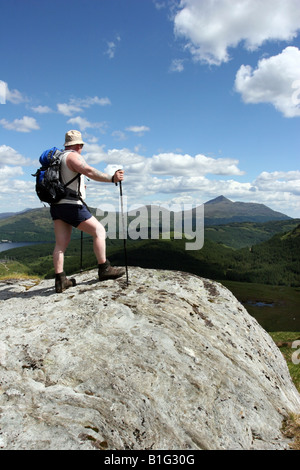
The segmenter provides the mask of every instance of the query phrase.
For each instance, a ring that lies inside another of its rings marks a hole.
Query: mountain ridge
[[[273,210],[264,204],[248,202],[241,202],[239,201],[233,202],[222,195],[209,201],[204,204],[205,218],[206,223],[208,224],[216,225],[225,223],[250,221],[255,222],[266,222],[272,220],[286,220],[292,218],[285,214]]]
[[[204,227],[222,225],[231,223],[254,222],[261,223],[270,221],[293,220],[292,218],[282,213],[274,211],[263,204],[237,202],[233,202],[221,195],[216,198],[204,203]],[[23,241],[53,241],[54,237],[53,232],[53,226],[48,207],[42,207],[16,213],[6,218],[2,218],[0,213],[0,240],[4,239],[16,242]],[[142,219],[142,223],[149,226],[150,214],[150,209],[158,209],[171,217],[172,212],[162,206],[142,206],[146,212],[146,216]],[[195,209],[184,211],[184,218],[187,222],[190,218],[195,221]],[[137,213],[133,211],[127,215],[132,217]],[[95,216],[98,210],[91,208],[92,212]],[[72,237],[77,238],[74,230]]]

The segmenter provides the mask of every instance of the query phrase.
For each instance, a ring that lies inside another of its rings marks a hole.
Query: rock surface
[[[300,396],[291,381],[285,361],[271,338],[247,312],[231,293],[218,283],[183,273],[135,268],[130,270],[130,286],[126,286],[123,279],[96,283],[96,270],[77,275],[77,286],[55,295],[52,279],[40,282],[20,281],[0,283],[0,449],[63,449],[67,450],[102,449],[168,449],[286,449],[290,444],[281,434],[282,420],[291,412],[300,413]]]

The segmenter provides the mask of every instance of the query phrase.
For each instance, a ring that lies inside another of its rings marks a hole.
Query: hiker
[[[119,278],[125,274],[125,270],[122,268],[112,267],[106,257],[106,251],[105,230],[101,223],[94,217],[80,199],[62,199],[57,203],[51,205],[50,211],[54,224],[56,243],[53,253],[53,261],[55,272],[55,289],[58,294],[68,288],[76,285],[75,279],[67,279],[64,270],[64,254],[69,244],[71,237],[72,227],[75,227],[93,237],[93,249],[98,262],[98,276],[100,281]],[[124,180],[124,170],[117,170],[114,175],[109,175],[101,172],[87,164],[81,154],[84,143],[80,132],[76,130],[70,130],[65,135],[65,141],[64,145],[66,153],[62,156],[61,171],[62,182],[65,183],[75,177],[78,173],[82,175],[70,185],[70,189],[77,191],[79,185],[79,190],[83,201],[85,198],[85,191],[84,176],[97,182],[117,183]]]

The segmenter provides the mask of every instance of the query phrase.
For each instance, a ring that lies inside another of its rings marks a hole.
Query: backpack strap
[[[78,187],[80,186],[80,178],[81,174],[79,173],[68,182],[63,185],[66,187],[68,186],[78,178],[79,182]]]
[[[74,177],[66,183],[63,183],[61,174],[61,170],[60,172],[60,179],[63,185],[66,190],[66,196],[63,198],[70,199],[74,199],[76,200],[80,199],[81,194],[80,193],[80,180],[81,174],[79,173],[76,174],[75,177]],[[77,191],[67,188],[70,184],[74,182],[77,178],[78,180],[78,189]],[[62,155],[67,152],[66,151],[65,149],[63,152],[62,150]]]
[[[90,211],[89,207],[88,206],[83,199],[80,190],[80,179],[81,175],[79,172],[76,176],[71,179],[68,183],[64,184],[64,186],[66,189],[66,196],[63,198],[68,199],[80,200],[81,201],[83,205],[85,205],[88,210]],[[76,180],[77,178],[78,180],[78,189],[77,191],[67,188],[67,186]]]
[[[80,190],[80,181],[81,173],[76,173],[78,174],[69,181],[68,182],[63,184],[66,190],[66,194],[64,197],[64,199],[76,200],[80,200],[81,201],[83,205],[85,205],[88,210],[90,211],[89,207],[88,206],[83,199]],[[68,188],[69,185],[76,180],[77,178],[78,180],[78,190],[76,191]],[[62,153],[66,152],[67,151],[63,151]]]

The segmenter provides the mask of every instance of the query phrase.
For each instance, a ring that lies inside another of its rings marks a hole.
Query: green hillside
[[[275,234],[281,232],[285,232],[293,229],[300,223],[300,219],[288,219],[282,220],[274,220],[267,222],[238,222],[219,225],[215,224],[209,227],[205,222],[205,240],[210,240],[222,245],[237,249],[251,246],[266,240]],[[53,224],[48,207],[45,207],[37,209],[29,210],[23,213],[8,217],[0,220],[0,240],[9,240],[15,242],[49,242],[54,240]],[[80,238],[80,234],[77,230],[73,230],[72,235],[72,239]],[[150,218],[147,217],[143,222],[145,226],[150,225]],[[133,217],[128,217],[128,223],[135,218]],[[94,215],[97,209],[91,209]],[[117,228],[119,219],[117,216]]]
[[[295,287],[300,286],[300,225],[288,232],[277,234],[268,240],[248,248],[234,250],[205,238],[203,249],[196,251],[185,251],[185,240],[149,240],[127,241],[128,265],[152,268],[171,269],[189,272],[213,279],[291,286]],[[32,274],[43,276],[53,276],[52,259],[53,243],[13,249],[2,253],[2,257],[9,256],[32,270]],[[73,240],[66,253],[66,266],[69,272],[79,270],[80,248],[80,240]],[[107,248],[110,258],[118,264],[124,262],[123,244],[122,240],[111,240],[107,239]],[[83,268],[92,267],[96,264],[92,248],[92,238],[84,236]]]
[[[300,224],[296,228],[284,234],[277,234],[267,241],[254,246],[248,252],[244,249],[238,252],[240,256],[238,269],[233,268],[231,273],[227,273],[227,279],[238,280],[249,282],[255,282],[267,284],[280,285],[300,286]]]
[[[53,222],[50,213],[49,207],[44,207],[42,208],[34,209],[0,220],[0,240],[9,240],[13,242],[40,242],[53,241],[54,239]],[[72,238],[79,238],[81,234],[77,231],[73,231]]]
[[[300,392],[300,379],[299,366],[292,363],[291,356],[294,351],[291,347],[292,341],[300,338],[300,229],[299,220],[277,221],[260,224],[252,222],[224,225],[216,227],[207,227],[205,231],[205,243],[200,251],[185,251],[185,240],[147,240],[137,241],[127,240],[127,253],[128,265],[150,268],[177,270],[194,274],[220,282],[230,289],[238,300],[243,303],[248,311],[274,339],[280,346],[286,360],[295,384]],[[7,250],[1,253],[0,278],[14,278],[22,275],[54,278],[52,255],[54,242]],[[39,234],[44,237],[47,233],[52,236],[52,222],[48,216],[49,209],[45,209],[41,218],[34,214],[23,214],[21,226],[26,233]],[[65,270],[69,275],[80,271],[81,249],[80,239],[71,241],[65,257]],[[114,265],[124,265],[124,248],[122,240],[113,240],[107,239],[107,255]],[[85,235],[83,240],[82,269],[91,269],[96,267],[96,261],[93,253],[92,238]],[[20,220],[8,219],[11,229],[17,227]],[[257,244],[256,240],[265,240]],[[80,232],[75,231],[77,238]],[[246,247],[238,248],[239,244]]]
[[[271,221],[262,223],[254,222],[232,223],[221,225],[205,226],[205,238],[220,244],[236,249],[247,247],[251,247],[261,242],[266,241],[276,234],[290,231],[300,224],[300,219],[291,219],[287,220]]]
[[[0,220],[0,240],[6,239],[15,242],[22,242],[26,241],[30,242],[35,241],[51,241],[54,239],[53,228],[53,224],[49,212],[49,208],[45,208],[33,209],[21,214],[19,214]]]
[[[299,219],[285,219],[261,223],[255,222],[234,223],[216,226],[205,226],[205,246],[199,251],[185,251],[185,240],[127,240],[128,259],[129,265],[153,268],[172,269],[189,272],[208,278],[221,280],[291,286],[296,287],[300,285],[300,252]],[[53,276],[52,257],[54,233],[48,207],[23,212],[0,221],[0,238],[15,241],[51,241],[51,243],[13,249],[2,253],[2,258],[9,257],[18,263],[19,269],[37,276]],[[80,232],[74,229],[71,243],[66,254],[66,270],[71,273],[80,270]],[[124,263],[123,240],[107,240],[108,254],[113,261],[119,264]],[[84,234],[83,257],[83,268],[95,267],[95,259],[92,248],[92,239]],[[210,206],[236,204],[222,198],[219,202],[215,199]],[[5,263],[0,268],[0,275],[5,275],[9,265]],[[148,224],[147,218],[144,223]]]
[[[185,251],[185,240],[159,240],[127,241],[127,257],[129,266],[174,270],[194,274],[221,282],[232,291],[237,298],[267,331],[300,332],[300,225],[285,234],[278,234],[267,241],[253,246],[251,250],[247,248],[235,250],[206,239],[203,248],[198,251]],[[54,242],[13,249],[1,253],[0,278],[15,278],[21,275],[54,278],[52,258]],[[81,263],[81,247],[80,240],[72,240],[68,248],[65,258],[65,269],[68,275],[79,272]],[[114,265],[124,265],[124,248],[122,240],[111,240],[107,239],[107,255]],[[96,267],[96,260],[93,253],[92,238],[85,235],[83,242],[82,269],[91,269]],[[9,262],[2,261],[9,256]]]

